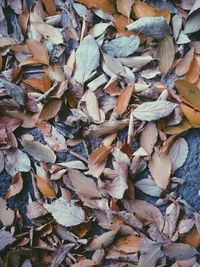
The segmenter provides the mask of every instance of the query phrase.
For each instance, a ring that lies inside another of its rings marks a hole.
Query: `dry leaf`
[[[99,62],[100,54],[98,46],[93,36],[89,35],[88,34],[81,42],[76,52],[76,67],[74,75],[74,77],[78,82],[82,84],[88,80],[91,76],[93,71],[99,66]]]
[[[175,58],[175,48],[172,37],[170,35],[166,35],[160,42],[158,46],[158,57],[160,61],[159,66],[161,73],[164,74],[168,73],[168,72],[172,66]]]
[[[197,86],[194,85],[184,80],[176,80],[175,83],[177,89],[184,102],[188,103],[188,104],[197,109],[200,109],[199,105],[200,97],[200,91]]]
[[[110,231],[106,232],[99,236],[98,236],[95,238],[93,240],[89,245],[87,249],[87,251],[94,251],[98,249],[103,247],[105,248],[111,245],[113,242],[118,231],[119,230],[114,230],[116,231]]]
[[[197,227],[193,227],[192,230],[191,230],[187,233],[186,234],[185,236],[184,234],[183,241],[183,242],[194,247],[198,247],[200,243],[200,232],[199,234],[196,228]]]
[[[195,111],[194,109],[184,104],[180,104],[181,111],[182,111],[185,116],[188,120],[191,125],[192,126],[196,128],[200,127],[200,112]]]
[[[171,161],[172,167],[172,173],[173,173],[184,164],[187,158],[188,152],[188,145],[184,138],[178,138],[172,146],[171,147],[168,156]]]
[[[186,80],[191,83],[193,84],[197,82],[199,78],[200,74],[200,64],[199,64],[197,59],[194,55],[194,57],[191,63],[189,70],[186,74]]]
[[[141,241],[140,237],[134,235],[131,235],[124,237],[120,239],[115,242],[115,246],[121,251],[126,252],[124,253],[129,253],[138,252],[140,249]]]
[[[187,52],[184,57],[182,57],[180,61],[178,63],[176,67],[175,72],[177,76],[181,76],[185,74],[189,71],[190,66],[193,59],[194,52],[194,48],[193,48]]]
[[[100,111],[99,109],[97,97],[96,98],[95,92],[91,91],[93,90],[88,90],[86,93],[86,106],[88,113],[95,122],[100,122],[101,120]]]
[[[111,72],[117,75],[126,76],[126,74],[123,66],[120,61],[116,58],[104,53],[103,54],[103,58],[106,65]]]
[[[152,37],[156,39],[162,39],[166,34],[168,30],[168,25],[164,17],[160,16],[158,17],[154,17],[148,16],[150,17],[143,17],[132,23],[126,26],[127,29],[138,33],[141,33],[148,37]]]
[[[172,243],[174,244],[169,244],[165,245],[163,249],[165,254],[165,255],[171,259],[179,259],[177,260],[187,259],[191,258],[197,254],[198,254],[197,250],[193,247],[187,244],[179,243]]]
[[[72,203],[61,197],[61,198],[58,199],[52,202],[52,204],[43,204],[44,208],[48,210],[49,213],[51,213],[55,220],[61,225],[66,226],[64,227],[69,227],[81,224],[82,223],[85,221],[85,214],[82,208]]]
[[[155,123],[151,122],[148,122],[141,133],[140,138],[140,146],[150,155],[152,154],[153,148],[157,141],[158,134],[157,129]]]
[[[179,217],[180,211],[180,206],[175,203],[172,203],[167,207],[165,217],[165,224],[163,230],[163,234],[171,239],[173,239],[173,235],[175,234],[176,229],[176,225]]]
[[[192,127],[190,123],[187,121],[189,120],[183,119],[181,123],[177,125],[167,127],[164,129],[164,133],[167,134],[176,135],[174,134],[179,134],[191,128]]]
[[[171,170],[172,166],[171,165],[170,159],[163,153],[159,151],[155,151],[152,156],[152,157],[149,162],[149,169],[151,174],[155,181],[158,186],[164,190],[166,189],[169,183]]]
[[[133,111],[133,114],[137,119],[146,121],[150,121],[157,120],[164,117],[168,116],[174,109],[176,106],[177,108],[177,104],[164,100],[158,100],[160,101],[150,102],[146,102],[142,104]]]
[[[10,226],[12,226],[15,216],[15,212],[7,207],[7,205],[6,200],[0,198],[0,219],[3,224],[5,227]]]
[[[85,260],[82,260],[79,262],[75,264],[72,264],[71,267],[95,267],[96,266],[96,262],[95,264],[92,260],[87,259],[83,259]]]
[[[114,3],[111,2],[113,1],[107,0],[92,0],[94,1],[86,0],[77,0],[75,1],[85,5],[89,8],[95,8],[102,9],[104,12],[109,13],[115,13],[116,11]]]
[[[25,140],[21,140],[21,143],[26,151],[34,158],[39,161],[49,162],[50,163],[54,163],[56,159],[56,156],[52,149],[49,146],[41,144],[40,142],[34,141]]]
[[[195,222],[193,221],[195,220],[191,219],[185,218],[187,219],[183,219],[179,222],[178,226],[178,230],[180,234],[184,234],[190,231],[192,227],[193,227]]]
[[[55,198],[56,196],[56,195],[53,189],[49,184],[49,182],[48,184],[46,180],[45,182],[45,179],[37,175],[35,176],[36,180],[37,186],[39,190],[42,194],[44,196],[50,198]]]
[[[52,16],[56,14],[56,4],[54,0],[42,0],[43,4],[44,4],[48,14]]]
[[[12,182],[9,188],[4,197],[6,198],[4,199],[8,199],[12,197],[21,192],[21,191],[23,187],[23,180],[21,174],[22,173],[17,173],[17,175],[16,173],[12,179]]]
[[[131,8],[133,4],[133,0],[117,0],[116,3],[118,12],[125,16],[129,18],[130,16]]]
[[[101,145],[101,146],[93,151],[92,152],[89,156],[88,163],[89,173],[90,173],[95,177],[99,177],[103,171],[106,165],[107,159],[109,154],[111,153],[112,149],[110,146]]]
[[[131,22],[132,22],[132,20],[127,18],[128,17],[126,17],[122,15],[116,14],[114,15],[115,25],[116,29],[118,33],[122,36],[129,36],[134,34],[132,32],[127,30],[125,27]]]
[[[130,100],[133,92],[133,88],[134,89],[132,85],[128,85],[121,93],[118,98],[116,103],[116,107],[115,108],[118,115],[121,115],[126,111]]]
[[[6,231],[0,231],[0,241],[1,239],[0,246],[0,251],[1,251],[9,245],[13,243],[16,239],[12,236],[10,232]]]
[[[138,267],[155,267],[157,265],[157,261],[161,258],[163,258],[163,252],[161,248],[161,244],[151,243],[153,244],[149,244],[145,246],[147,247],[142,247],[142,251],[143,250],[140,256],[138,264]],[[143,245],[142,243],[141,246]]]
[[[54,117],[55,117],[55,116],[59,111],[61,107],[62,103],[63,102],[59,99],[49,99],[47,103],[45,103],[43,107],[39,116],[40,119],[43,120],[48,120]]]
[[[26,214],[29,219],[36,219],[47,214],[48,213],[46,209],[44,208],[42,203],[40,202],[34,201],[30,203],[29,204],[27,207],[27,212]]]
[[[119,61],[124,65],[128,67],[132,67],[133,68],[137,67],[138,68],[142,67],[152,61],[154,59],[150,56],[135,56],[135,57],[119,58]]]
[[[162,191],[156,184],[153,179],[149,178],[145,178],[147,179],[142,179],[138,181],[135,183],[135,187],[137,188],[146,194],[151,196],[158,197],[161,195]]]
[[[45,46],[41,44],[42,43],[38,41],[33,39],[28,39],[30,40],[27,40],[28,47],[31,52],[32,55],[34,59],[39,60],[37,61],[43,64],[49,65],[49,57],[48,52],[46,48],[47,47],[43,47]]]

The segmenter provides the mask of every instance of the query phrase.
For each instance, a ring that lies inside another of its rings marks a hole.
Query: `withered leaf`
[[[48,213],[46,209],[44,208],[42,203],[40,202],[34,201],[30,203],[29,204],[27,208],[27,212],[26,214],[29,219],[35,219],[45,215]]]
[[[170,159],[163,153],[160,151],[155,151],[152,156],[152,157],[149,162],[149,169],[151,174],[155,181],[158,186],[164,190],[166,189],[169,183],[170,175],[172,166],[171,165]]]
[[[15,174],[15,175],[12,180],[12,182],[8,190],[8,192],[6,192],[5,196],[5,200],[6,199],[12,198],[11,197],[16,195],[16,194],[20,193],[21,189],[22,191],[23,185],[23,180],[21,174],[22,173],[19,173]]]
[[[77,0],[75,1],[85,5],[89,8],[95,8],[102,9],[104,12],[109,13],[115,13],[116,11],[115,6],[113,2],[109,0],[92,0],[94,1],[86,0]]]
[[[56,156],[52,149],[49,146],[41,144],[41,143],[37,141],[21,140],[21,142],[25,150],[34,158],[39,161],[49,162],[50,163],[54,163],[56,159]]]
[[[132,68],[136,67],[138,68],[143,66],[147,64],[153,60],[154,59],[150,56],[133,56],[135,57],[119,58],[119,61],[124,65],[128,67],[132,67]]]
[[[166,127],[164,130],[165,133],[168,134],[174,135],[175,134],[179,134],[191,128],[192,127],[190,123],[184,118],[180,124]]]
[[[12,225],[15,217],[15,213],[11,208],[10,210],[7,206],[6,200],[0,198],[0,219],[3,224],[5,227],[10,226]]]
[[[155,244],[157,243],[153,244],[152,244],[147,248],[145,250],[140,256],[138,264],[138,267],[155,267],[158,260],[159,259],[163,257],[163,251],[161,249],[161,244]]]
[[[101,121],[100,113],[100,109],[99,109],[97,97],[96,98],[95,92],[91,91],[93,90],[88,90],[86,93],[86,106],[88,113],[94,121],[99,122]]]
[[[106,43],[102,46],[102,50],[106,53],[114,57],[126,57],[134,53],[137,49],[140,43],[140,40],[138,36],[136,36],[132,35],[134,36],[124,37],[120,37],[113,39],[113,40]]]
[[[192,108],[182,103],[180,105],[181,110],[189,122],[191,126],[196,127],[196,128],[200,127],[200,112],[198,111],[196,111]]]
[[[179,260],[192,258],[194,256],[198,253],[196,249],[193,247],[187,244],[179,243],[174,243],[172,244],[164,245],[163,250],[166,256],[172,259],[177,259]]]
[[[48,120],[54,117],[59,111],[61,107],[62,103],[63,102],[59,99],[49,99],[47,103],[45,103],[43,107],[39,116],[40,119],[43,120]]]
[[[195,12],[195,13],[190,15],[187,19],[185,26],[184,32],[187,34],[193,33],[198,31],[200,30],[200,26],[198,22],[200,18],[200,12]]]
[[[156,184],[157,183],[153,182],[155,181],[149,178],[145,178],[147,179],[142,179],[136,182],[135,185],[137,188],[146,194],[151,196],[158,197],[161,195],[162,191]]]
[[[109,55],[105,53],[103,53],[103,58],[106,65],[110,71],[117,75],[126,76],[125,71],[123,66],[119,60],[119,59],[116,58]]]
[[[91,77],[92,73],[99,65],[100,54],[98,46],[93,36],[89,35],[88,34],[81,42],[76,52],[76,67],[74,75],[74,77],[78,82],[82,84],[88,80]]]
[[[49,213],[51,213],[55,220],[61,225],[66,226],[64,227],[69,227],[73,226],[78,225],[85,221],[85,214],[82,208],[68,201],[62,197],[58,199],[57,199],[50,204],[43,204],[45,208],[46,209],[47,209]]]
[[[39,190],[42,194],[44,196],[50,198],[55,198],[56,196],[56,195],[53,189],[45,179],[37,175],[36,176],[36,180],[37,186]]]
[[[118,12],[125,16],[129,18],[129,16],[130,18],[131,8],[133,4],[133,0],[117,0],[116,3]]]
[[[158,17],[154,17],[148,16],[150,17],[145,17],[141,18],[130,24],[126,26],[127,29],[136,32],[141,33],[148,37],[152,37],[156,39],[162,39],[166,34],[168,30],[168,25],[165,18],[162,16]]]
[[[27,40],[28,47],[31,52],[32,55],[34,59],[38,60],[38,62],[48,65],[49,63],[49,57],[47,49],[38,41],[33,39],[28,39],[30,40]]]
[[[128,253],[138,252],[140,249],[141,242],[141,238],[137,236],[133,235],[128,235],[128,236],[121,238],[115,242],[115,246],[121,251]]]
[[[176,67],[175,71],[176,75],[181,76],[187,73],[190,67],[191,63],[193,59],[194,52],[194,48],[192,48],[183,56],[185,57],[181,58]]]
[[[150,155],[152,154],[153,148],[157,141],[158,133],[155,123],[151,122],[148,122],[144,128],[141,134],[140,139],[140,146]]]
[[[116,104],[116,108],[115,108],[118,115],[122,115],[126,110],[128,106],[130,100],[133,92],[133,88],[134,89],[132,85],[128,85],[121,93],[118,98]]]
[[[177,104],[164,100],[158,100],[160,101],[150,102],[146,102],[142,104],[133,111],[133,114],[137,119],[146,121],[150,121],[157,120],[164,117],[168,116],[174,109],[177,105]]]
[[[105,247],[105,248],[111,245],[113,242],[118,231],[119,230],[114,230],[116,231],[109,231],[105,233],[101,234],[103,235],[98,236],[95,238],[93,240],[89,245],[87,249],[87,251],[94,251],[100,248]]]
[[[4,170],[5,164],[4,159],[4,155],[2,151],[0,151],[0,173]]]
[[[173,173],[184,164],[187,158],[189,147],[188,149],[188,145],[184,138],[178,138],[175,142],[170,149],[168,156],[171,161],[172,167],[172,173]]]
[[[193,219],[191,219],[185,218],[187,219],[183,219],[179,222],[178,226],[178,230],[180,234],[184,234],[188,232],[189,232],[194,225],[194,223],[195,223]]]
[[[162,74],[166,74],[169,71],[173,64],[175,57],[175,48],[172,37],[170,35],[166,35],[160,42],[158,46],[158,57],[160,61],[159,66],[160,70]]]
[[[85,260],[82,260],[79,262],[72,265],[70,266],[73,267],[95,267],[96,265],[97,264],[93,261],[88,259],[83,259]]]
[[[12,236],[10,232],[6,231],[0,231],[0,241],[1,239],[0,246],[0,251],[1,251],[9,245],[13,243],[16,239]]]

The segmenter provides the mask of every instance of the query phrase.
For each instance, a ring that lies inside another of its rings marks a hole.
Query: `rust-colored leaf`
[[[128,36],[133,35],[133,32],[131,31],[129,31],[125,28],[129,23],[134,22],[126,17],[122,15],[116,14],[114,16],[115,21],[115,25],[117,32],[123,36]]]
[[[193,84],[194,83],[198,81],[200,74],[200,64],[198,62],[197,57],[194,56],[194,57],[191,63],[189,70],[186,74],[186,80],[189,82]]]
[[[101,9],[105,12],[109,13],[113,13],[112,14],[116,12],[116,8],[114,2],[113,2],[110,0],[91,0],[93,1],[89,0],[77,0],[75,1],[85,5],[89,8],[94,8]]]
[[[44,196],[50,198],[54,198],[56,197],[55,193],[53,189],[45,179],[37,175],[35,176],[36,180],[37,186],[39,190],[42,194]]]
[[[20,172],[16,173],[18,174],[15,174],[12,180],[12,182],[7,193],[6,193],[4,197],[6,198],[4,199],[8,199],[11,198],[11,197],[16,195],[16,194],[20,193],[21,189],[22,191],[23,185],[23,180]]]
[[[121,93],[118,98],[116,104],[116,111],[118,115],[122,115],[126,110],[128,106],[130,100],[133,92],[133,88],[134,89],[132,85],[128,85]]]
[[[48,14],[52,16],[56,14],[56,7],[55,0],[42,0],[43,4],[44,4]]]
[[[129,236],[124,237],[120,239],[115,242],[115,246],[121,251],[125,252],[126,253],[131,253],[138,252],[140,249],[141,242],[141,238],[137,236],[133,235],[129,235]]]
[[[32,55],[34,59],[35,59],[39,62],[43,64],[44,64],[48,65],[49,63],[49,57],[48,52],[44,45],[40,42],[36,40],[32,39],[28,39],[30,40],[27,40],[28,47],[31,52]]]

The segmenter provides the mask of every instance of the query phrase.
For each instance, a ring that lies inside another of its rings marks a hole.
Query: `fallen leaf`
[[[14,243],[16,239],[12,236],[10,232],[6,231],[0,231],[0,241],[1,239],[0,246],[0,251],[1,251],[9,245],[13,243],[13,241]]]
[[[142,179],[138,181],[134,184],[136,188],[137,188],[146,194],[151,196],[158,197],[161,195],[162,191],[156,184],[153,179],[149,178],[145,178],[147,179]]]
[[[125,252],[126,253],[131,253],[138,252],[140,249],[141,241],[140,237],[133,235],[129,235],[120,239],[115,242],[115,246],[121,251]]]
[[[183,219],[179,222],[178,226],[178,230],[180,234],[184,234],[189,232],[194,225],[194,223],[195,223],[193,219],[191,219],[185,218],[187,219]]]
[[[186,21],[184,32],[187,34],[190,34],[196,32],[200,30],[200,24],[199,26],[198,22],[200,18],[200,12],[195,12],[189,16]],[[197,0],[196,2],[198,2]]]
[[[76,52],[76,67],[74,75],[75,80],[82,84],[88,80],[91,77],[92,73],[99,65],[100,54],[98,46],[93,36],[89,35],[88,34],[81,42]]]
[[[186,74],[189,70],[191,63],[193,59],[194,52],[194,48],[190,49],[184,56],[184,57],[181,58],[176,67],[175,72],[177,76],[181,76]]]
[[[129,16],[130,18],[131,8],[133,4],[133,0],[117,0],[116,3],[118,12],[125,16],[129,18]]]
[[[36,219],[45,215],[48,213],[46,209],[43,207],[43,203],[36,201],[34,201],[28,204],[30,205],[27,206],[27,210],[26,214],[27,216],[30,220],[32,219]]]
[[[143,248],[144,251],[141,253],[138,264],[138,267],[155,267],[157,265],[157,261],[161,258],[163,258],[163,252],[161,248],[161,244],[158,244],[154,243],[156,244],[151,244],[147,247]]]
[[[140,41],[139,37],[137,36],[131,35],[133,36],[125,37],[119,37],[112,40],[104,44],[102,47],[103,52],[117,58],[122,57],[126,57],[134,53],[137,49],[139,47]]]
[[[75,1],[85,5],[89,8],[95,8],[102,9],[104,12],[109,13],[115,13],[116,11],[115,4],[111,2],[113,1],[107,0],[92,0],[94,1],[86,0],[77,0]]]
[[[171,239],[173,239],[173,235],[174,235],[176,230],[176,226],[180,213],[180,206],[176,203],[172,203],[167,207],[165,217],[165,222],[163,230],[163,234]]]
[[[133,114],[137,119],[146,121],[150,121],[157,120],[164,117],[168,116],[174,109],[176,106],[177,108],[177,104],[164,100],[158,100],[160,101],[150,102],[146,102],[142,104],[133,111]]]
[[[150,155],[152,154],[153,148],[157,141],[158,133],[155,123],[151,122],[148,122],[141,133],[140,138],[140,146]]]
[[[187,121],[189,120],[183,119],[181,123],[177,125],[169,126],[164,129],[164,133],[167,134],[176,135],[174,134],[179,134],[191,128],[192,127],[190,123]]]
[[[189,69],[187,73],[186,74],[186,80],[191,83],[193,84],[197,82],[199,78],[200,74],[200,64],[198,62],[197,57],[194,56],[193,60],[192,61]]]
[[[182,103],[183,104],[180,104],[181,111],[182,111],[185,116],[188,120],[191,125],[196,128],[200,127],[200,112],[195,111],[194,109]]]
[[[197,86],[194,85],[190,83],[185,80],[176,80],[175,83],[177,89],[184,102],[185,102],[190,105],[196,109],[200,109],[199,105],[200,95],[200,91]]]
[[[54,0],[42,0],[43,4],[44,4],[48,14],[52,16],[56,14],[56,4]]]
[[[98,236],[95,238],[93,240],[89,245],[87,249],[87,251],[94,251],[98,249],[103,247],[105,248],[111,245],[113,242],[118,231],[119,230],[114,230],[116,231],[110,231],[106,232],[99,236]]]
[[[121,115],[126,111],[130,100],[134,89],[132,85],[128,85],[121,93],[118,98],[116,102],[116,106],[115,108],[118,115]]]
[[[92,260],[87,259],[83,259],[85,260],[82,260],[79,262],[71,265],[71,267],[95,267],[96,266],[96,262],[95,264]]]
[[[171,170],[172,166],[171,165],[170,159],[163,153],[159,151],[155,151],[152,156],[149,162],[149,168],[150,172],[156,183],[161,189],[165,190],[167,187],[169,183]]]
[[[166,256],[170,258],[171,259],[177,259],[179,260],[192,258],[194,256],[198,253],[196,249],[193,247],[187,244],[181,243],[172,243],[174,244],[170,244],[164,245],[163,250]]]
[[[50,198],[55,198],[56,196],[56,195],[53,189],[45,179],[37,175],[35,176],[36,180],[37,186],[39,190],[42,194],[44,196]]]
[[[100,111],[97,98],[95,94],[96,93],[91,90],[88,90],[86,93],[86,106],[88,113],[92,119],[96,122],[100,122],[101,120]]]
[[[168,156],[171,161],[172,167],[172,173],[173,173],[184,164],[187,158],[189,150],[188,145],[184,138],[178,138],[172,146],[171,147]]]
[[[2,36],[1,35],[0,42],[0,47],[3,48],[7,46],[13,45],[17,44],[17,42],[11,38],[10,37]]]
[[[164,74],[168,73],[168,72],[172,66],[174,62],[175,56],[175,48],[172,37],[170,35],[166,35],[160,42],[158,46],[158,57],[160,61],[159,66],[161,73]]]
[[[9,188],[4,197],[6,198],[4,199],[8,199],[11,198],[11,197],[16,195],[21,192],[21,191],[23,187],[23,180],[21,174],[22,173],[16,173],[12,179],[12,182]]]
[[[42,43],[38,41],[33,39],[28,39],[30,40],[27,40],[28,47],[31,52],[32,55],[34,59],[39,60],[37,61],[43,64],[49,65],[49,57],[48,52],[46,48],[43,44],[40,44]]]
[[[126,26],[127,29],[138,33],[141,33],[148,37],[152,37],[156,39],[162,39],[166,34],[168,30],[168,25],[164,17],[160,16],[158,17],[154,17],[148,16],[150,17],[143,17],[130,24]]]
[[[59,99],[49,99],[47,103],[45,103],[43,107],[39,116],[40,119],[43,120],[48,120],[54,117],[55,117],[55,116],[59,111],[61,107],[62,103],[63,102]]]
[[[116,29],[118,33],[122,36],[128,36],[133,35],[132,31],[128,31],[125,27],[131,22],[132,22],[132,20],[122,15],[116,14],[114,15],[115,25]]]
[[[93,36],[95,38],[99,37],[101,35],[107,31],[105,30],[109,29],[107,28],[111,26],[111,23],[105,23],[101,22],[99,23],[94,25],[90,30],[88,34]]]
[[[123,66],[119,60],[119,59],[116,58],[109,55],[105,53],[103,53],[103,58],[106,65],[110,71],[117,75],[126,76],[125,71]]]
[[[185,234],[183,238],[183,242],[193,247],[197,248],[199,246],[200,242],[200,232],[199,234],[196,228],[197,227],[193,227],[189,232]]]
[[[137,67],[138,68],[142,67],[152,61],[154,59],[150,56],[135,56],[135,57],[119,58],[119,61],[124,65],[128,67],[132,67],[133,68]]]
[[[15,212],[11,209],[7,207],[7,205],[6,200],[0,198],[0,219],[3,224],[5,227],[12,226],[15,216]]]
[[[56,159],[56,156],[52,149],[49,146],[41,144],[40,142],[34,141],[25,140],[21,140],[21,143],[26,151],[34,158],[39,161],[49,162],[50,163],[54,163]]]
[[[61,197],[52,202],[52,204],[43,204],[44,208],[48,210],[49,213],[51,213],[55,220],[61,225],[66,226],[64,227],[69,227],[81,224],[82,223],[85,221],[85,214],[82,208],[72,203]]]
[[[113,149],[109,146],[102,145],[96,149],[89,155],[88,162],[89,173],[90,173],[95,177],[99,177],[103,171],[106,165],[108,156],[111,152],[112,150]]]

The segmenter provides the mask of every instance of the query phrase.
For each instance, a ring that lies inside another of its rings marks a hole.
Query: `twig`
[[[47,99],[46,98],[50,95],[50,93],[54,91],[54,90],[58,84],[58,82],[55,82],[53,86],[46,92],[35,101],[38,103],[42,101]]]

